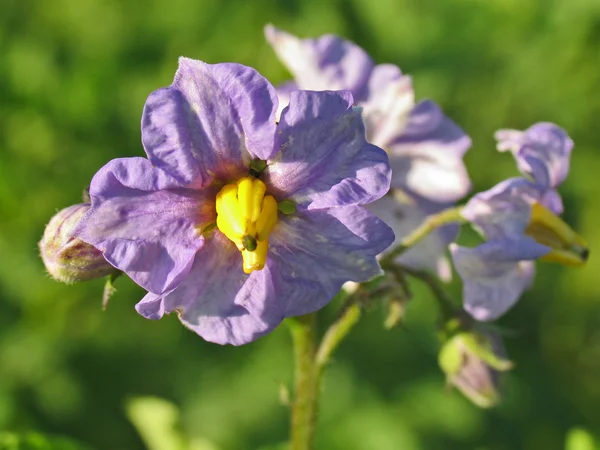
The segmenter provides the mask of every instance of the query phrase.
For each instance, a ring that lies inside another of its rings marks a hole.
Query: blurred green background
[[[280,2],[217,0],[1,0],[0,5],[0,431],[67,436],[94,450],[136,450],[146,448],[127,415],[151,430],[179,414],[181,428],[200,450],[276,449],[287,437],[288,410],[279,402],[279,388],[291,379],[290,341],[285,327],[250,345],[239,348],[210,345],[182,327],[174,316],[155,322],[142,319],[132,307],[144,294],[130,280],[117,281],[118,292],[105,313],[100,310],[101,280],[68,287],[54,282],[46,275],[35,246],[54,211],[77,202],[94,172],[111,158],[143,154],[138,126],[145,97],[154,89],[170,84],[180,54],[211,62],[234,61],[252,65],[276,84],[289,77],[263,39],[262,28],[268,22],[305,37],[334,32],[357,42],[379,62],[395,63],[413,76],[417,98],[432,97],[472,136],[474,144],[466,160],[477,191],[516,173],[512,157],[494,151],[493,132],[500,127],[525,128],[538,120],[554,121],[567,129],[576,143],[570,176],[562,188],[568,221],[588,240],[592,250],[588,265],[580,270],[540,264],[535,286],[500,323],[517,331],[505,344],[517,367],[509,374],[504,404],[491,411],[481,411],[455,392],[448,392],[437,366],[436,309],[427,291],[415,283],[415,300],[410,304],[404,329],[383,331],[384,312],[374,307],[340,348],[326,377],[317,448],[331,450],[471,450],[563,450],[570,429],[580,427],[600,438],[600,135],[600,2],[596,0],[289,0]],[[162,397],[174,405],[136,403],[130,399],[148,396]],[[569,450],[593,449],[575,437]],[[4,448],[16,448],[16,436],[5,435]],[[451,285],[452,295],[460,296],[460,284]],[[63,440],[54,449],[72,448]]]

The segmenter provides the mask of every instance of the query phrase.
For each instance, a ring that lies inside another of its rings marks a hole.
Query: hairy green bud
[[[80,239],[73,236],[74,231],[81,218],[85,215],[90,206],[89,204],[77,204],[61,210],[51,219],[46,228],[39,246],[42,259],[48,272],[55,280],[66,283],[73,283],[103,277],[114,273],[118,270],[108,263],[103,256],[101,251]]]
[[[484,408],[495,406],[500,401],[500,373],[512,369],[512,363],[506,359],[501,340],[496,334],[486,331],[470,330],[472,331],[460,331],[449,338],[443,345],[439,354],[439,364],[446,375],[448,384],[457,388],[470,400],[477,405]]]

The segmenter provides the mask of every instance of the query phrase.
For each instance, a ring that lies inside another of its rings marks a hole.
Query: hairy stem
[[[295,389],[292,403],[291,420],[291,450],[310,450],[314,448],[314,441],[318,410],[319,398],[322,377],[332,354],[358,321],[361,313],[360,307],[355,298],[362,290],[348,297],[337,318],[328,329],[319,344],[317,343],[316,326],[316,313],[292,318],[287,320],[290,327],[294,349],[295,369]]]
[[[313,450],[322,375],[333,353],[360,318],[361,310],[356,297],[361,294],[360,287],[358,292],[348,298],[338,317],[328,329],[319,346],[316,329],[316,313],[291,318],[286,321],[290,328],[294,349],[295,373],[295,386],[292,404],[291,419],[291,450]],[[399,281],[406,284],[401,271],[424,281],[430,288],[446,314],[455,314],[460,310],[445,293],[435,278],[424,272],[401,268],[394,264],[395,258],[414,245],[437,228],[450,223],[461,223],[465,221],[461,214],[461,207],[447,209],[426,218],[423,223],[385,256],[380,261],[381,266],[400,277]]]
[[[383,257],[380,261],[382,268],[387,269],[393,263],[396,258],[407,250],[415,245],[422,239],[435,230],[440,227],[452,223],[463,223],[466,221],[461,214],[462,207],[453,207],[441,211],[435,214],[429,216],[414,230],[407,236],[394,248]]]
[[[354,302],[348,302],[343,308],[338,318],[328,329],[324,336],[316,354],[316,364],[321,374],[329,361],[332,354],[346,336],[358,321],[361,313],[360,307]]]
[[[312,450],[314,446],[314,439],[317,417],[320,382],[320,371],[316,363],[316,350],[317,346],[316,329],[316,312],[306,315],[288,319],[294,348],[295,372],[295,386],[291,416],[291,450]]]
[[[454,301],[448,294],[437,278],[425,271],[402,267],[402,271],[411,276],[420,280],[426,284],[439,304],[442,315],[447,319],[453,317],[458,319],[464,329],[470,328],[473,323],[473,319],[458,305]]]

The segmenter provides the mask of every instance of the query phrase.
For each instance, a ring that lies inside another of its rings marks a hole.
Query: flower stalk
[[[322,374],[329,361],[332,354],[351,330],[360,318],[361,312],[359,304],[350,300],[343,308],[338,318],[329,328],[325,334],[319,346],[316,356],[316,363],[319,370],[319,374]]]
[[[450,318],[455,317],[460,319],[464,326],[467,326],[472,320],[453,300],[448,294],[444,288],[436,278],[425,271],[416,270],[408,268],[402,268],[401,270],[407,274],[422,281],[430,290],[438,304],[442,315],[446,318]]]
[[[314,448],[314,439],[317,417],[320,382],[320,371],[316,362],[317,337],[316,332],[316,313],[313,313],[292,318],[287,321],[289,325],[294,349],[295,373],[295,387],[291,415],[291,450],[310,450]]]
[[[316,331],[317,321],[315,313],[291,318],[287,320],[293,341],[295,370],[295,385],[291,416],[291,450],[313,450],[321,382],[324,371],[333,353],[358,321],[361,314],[360,305],[354,297],[361,291],[360,287],[355,294],[347,298],[338,318],[330,325],[319,344]],[[399,276],[401,271],[420,279],[427,284],[432,291],[444,314],[449,317],[455,317],[461,310],[447,296],[445,292],[427,272],[398,267],[393,262],[396,257],[438,228],[449,223],[464,222],[460,207],[453,207],[428,217],[425,221],[380,261],[382,268]]]
[[[320,343],[318,343],[316,329],[317,322],[315,313],[288,319],[294,348],[295,370],[295,389],[291,415],[291,450],[310,450],[314,448],[314,441],[318,410],[321,381],[326,367],[330,361],[330,357],[360,318],[360,306],[349,298],[338,317],[327,330]]]
[[[387,269],[393,263],[396,258],[419,242],[429,234],[442,226],[452,223],[465,223],[466,219],[461,215],[462,207],[458,206],[445,209],[435,214],[429,216],[415,229],[407,236],[395,247],[386,254],[380,261],[382,268]]]

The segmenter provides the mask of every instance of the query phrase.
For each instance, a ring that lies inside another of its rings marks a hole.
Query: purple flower
[[[427,100],[415,104],[411,78],[402,74],[398,67],[388,64],[375,65],[365,51],[351,42],[332,35],[325,35],[315,39],[301,39],[268,25],[265,29],[266,37],[278,56],[294,76],[294,82],[288,82],[278,89],[281,104],[287,104],[288,93],[293,89],[334,90],[344,89],[352,92],[355,102],[362,107],[368,141],[385,149],[388,153],[392,170],[391,192],[387,196],[367,207],[393,228],[398,242],[417,226],[425,217],[448,207],[470,191],[470,182],[462,159],[471,144],[469,137],[432,102]],[[456,235],[459,228],[449,225],[433,233],[412,249],[398,257],[397,261],[410,267],[433,269],[442,279],[449,279],[452,273],[443,252]]]
[[[514,178],[504,181],[487,191],[475,195],[464,207],[463,214],[488,241],[474,248],[466,248],[451,243],[451,253],[457,270],[464,282],[463,292],[465,308],[475,318],[482,321],[493,320],[505,313],[531,284],[535,273],[534,260],[539,259],[571,265],[582,265],[588,257],[588,251],[582,239],[556,215],[562,212],[562,201],[555,188],[566,178],[573,143],[564,130],[551,123],[539,123],[522,132],[513,130],[502,130],[496,133],[499,151],[510,150],[515,157],[519,170],[528,178]]]
[[[390,172],[386,152],[366,142],[360,112],[349,93],[293,92],[278,125],[276,121],[277,97],[274,88],[256,70],[237,64],[208,64],[182,57],[172,86],[154,91],[147,100],[142,116],[142,139],[148,158],[122,158],[111,161],[96,174],[91,184],[92,207],[79,230],[79,235],[103,251],[105,258],[150,292],[135,308],[142,316],[157,320],[165,313],[176,312],[183,323],[208,341],[238,345],[249,342],[273,330],[286,317],[309,313],[326,305],[347,280],[365,281],[381,272],[375,257],[393,241],[393,231],[362,206],[383,196],[389,188]]]

